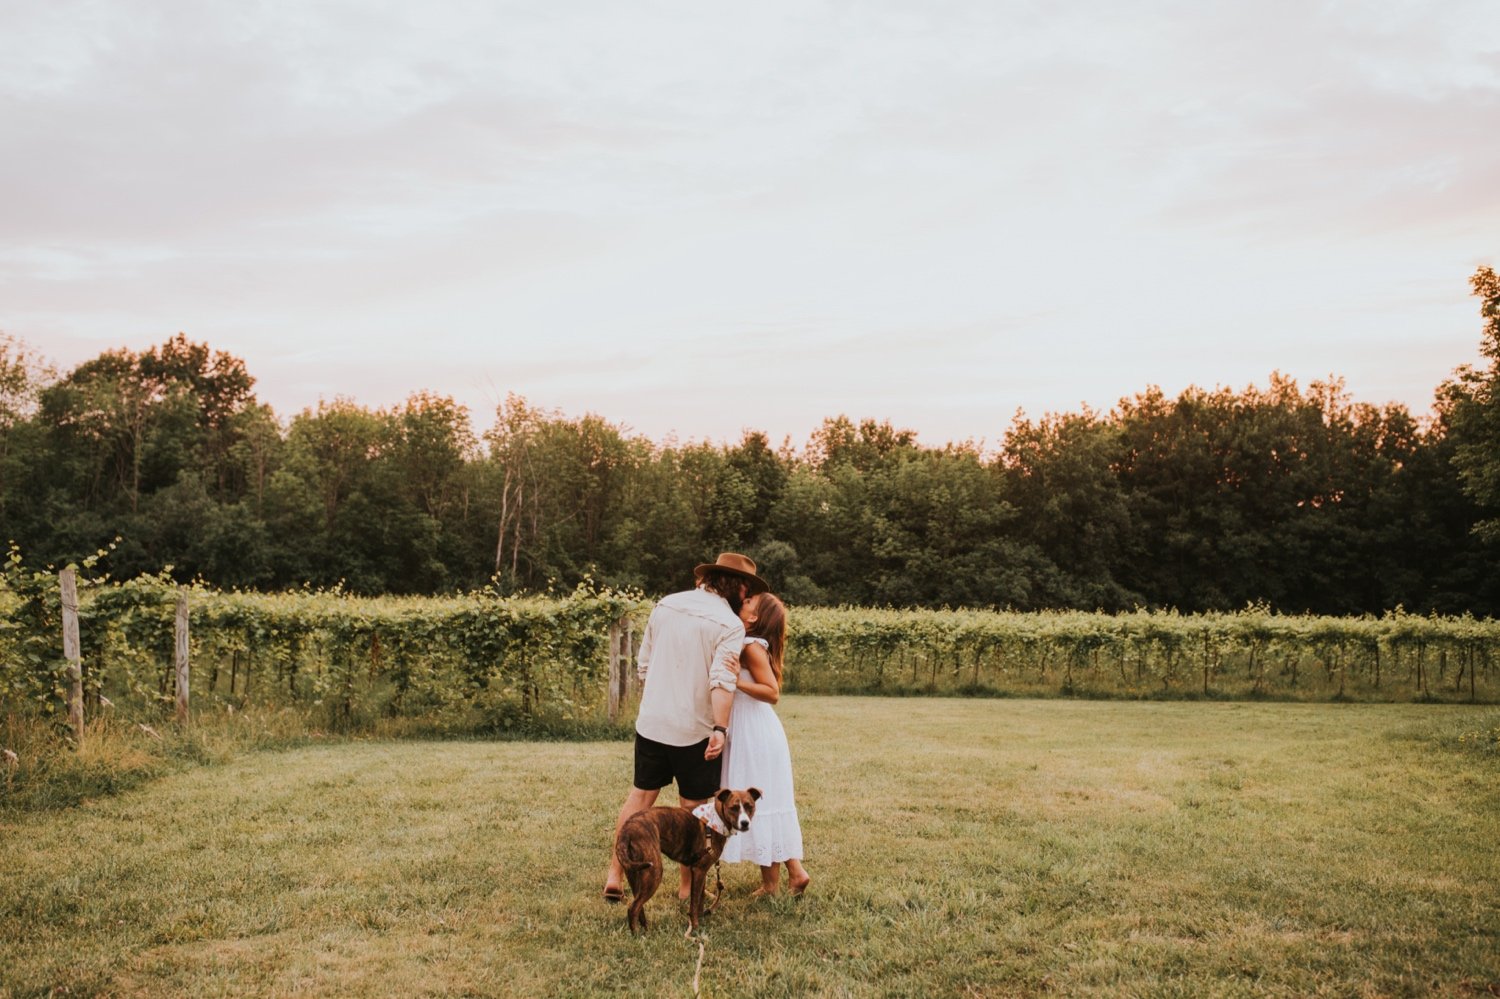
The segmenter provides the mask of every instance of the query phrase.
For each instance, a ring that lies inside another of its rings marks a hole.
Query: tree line
[[[968,442],[931,447],[887,421],[827,418],[800,448],[750,431],[738,443],[652,442],[596,415],[570,416],[509,396],[482,434],[453,398],[424,392],[382,410],[338,398],[283,419],[257,399],[245,362],[180,334],[149,351],[110,350],[65,372],[52,371],[22,339],[0,334],[0,530],[32,562],[68,562],[115,543],[107,564],[116,578],[163,570],[228,588],[344,587],[356,593],[442,593],[493,583],[506,592],[570,589],[582,579],[659,594],[687,585],[686,568],[724,549],[750,552],[786,598],[799,603],[948,607],[1228,610],[1254,603],[1289,612],[1351,614],[1389,610],[1496,615],[1500,603],[1500,277],[1483,267],[1470,280],[1481,305],[1483,367],[1462,366],[1436,390],[1432,416],[1418,419],[1403,406],[1354,403],[1337,379],[1305,386],[1274,373],[1265,387],[1188,389],[1173,398],[1152,387],[1102,411],[1016,417],[993,451]]]

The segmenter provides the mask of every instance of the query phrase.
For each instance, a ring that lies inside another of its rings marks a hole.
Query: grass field
[[[1493,752],[1465,752],[1457,736],[1495,726],[1495,709],[1436,706],[800,698],[780,707],[793,742],[813,886],[806,898],[750,902],[754,868],[726,867],[727,896],[709,922],[701,989],[708,996],[1319,995],[1500,995],[1500,766]],[[597,899],[613,814],[630,779],[627,743],[352,743],[247,755],[227,764],[195,768],[80,807],[12,817],[0,826],[0,996],[688,996],[698,954],[668,889],[652,902],[653,931],[632,939],[620,908]]]

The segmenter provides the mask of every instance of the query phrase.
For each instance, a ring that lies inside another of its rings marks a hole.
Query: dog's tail
[[[653,866],[653,861],[637,840],[626,838],[622,838],[616,842],[616,855],[623,868],[626,872],[643,870]]]

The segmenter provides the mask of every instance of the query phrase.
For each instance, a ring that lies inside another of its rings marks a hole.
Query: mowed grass
[[[725,867],[726,897],[708,922],[701,983],[704,996],[1317,995],[1481,995],[1500,988],[1500,769],[1492,756],[1461,753],[1420,735],[1489,718],[1494,710],[1427,706],[797,698],[780,706],[793,743],[812,891],[801,900],[750,901],[754,867]],[[19,996],[688,996],[698,955],[668,884],[651,905],[654,928],[641,939],[627,934],[623,909],[598,899],[613,817],[631,776],[628,743],[348,743],[257,755],[176,775],[80,808],[23,817],[0,827],[0,994]]]

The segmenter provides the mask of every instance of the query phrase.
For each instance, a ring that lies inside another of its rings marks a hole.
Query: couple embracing
[[[729,838],[721,858],[724,862],[753,861],[760,866],[762,883],[755,897],[779,892],[781,864],[787,867],[789,892],[800,895],[811,881],[802,863],[802,839],[794,799],[790,752],[784,729],[772,706],[779,700],[786,632],[786,608],[756,573],[756,563],[742,554],[724,553],[715,562],[695,567],[696,589],[664,597],[653,610],[642,639],[637,669],[644,686],[636,726],[633,785],[619,813],[616,829],[630,816],[653,805],[661,789],[676,780],[681,806],[692,809],[710,800],[719,788],[759,788],[762,793],[751,829]],[[621,866],[613,854],[603,891],[606,902],[623,899]],[[688,897],[689,871],[684,867],[679,897]]]

